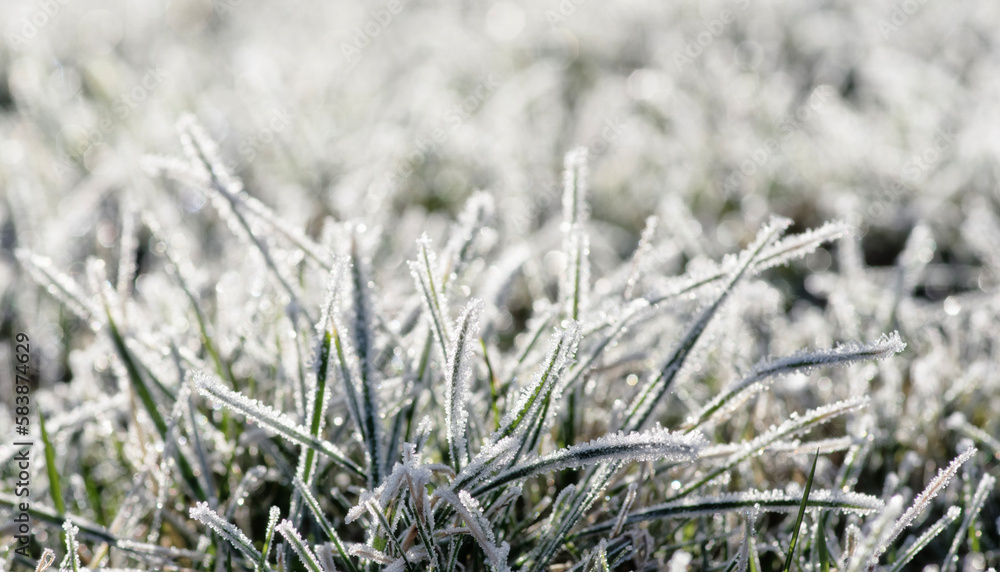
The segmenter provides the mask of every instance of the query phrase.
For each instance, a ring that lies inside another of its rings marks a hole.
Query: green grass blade
[[[820,572],[830,572],[830,556],[826,539],[826,523],[828,514],[824,513],[817,524],[816,533],[816,541],[815,541],[819,564]]]
[[[952,506],[945,515],[930,527],[915,541],[908,547],[906,551],[897,558],[889,572],[901,572],[918,553],[929,545],[931,541],[959,517],[962,511],[958,506]]]
[[[783,568],[783,572],[790,572],[791,566],[799,535],[803,518],[806,510],[808,498],[812,487],[819,454],[818,450],[815,454],[810,472],[806,482],[801,504],[796,519]]]
[[[308,487],[302,480],[297,477],[294,481],[295,487],[306,503],[313,515],[314,519],[326,535],[333,543],[338,553],[350,572],[359,572],[358,569],[347,553],[345,548],[339,536],[331,524],[326,518],[319,503]]]
[[[45,416],[39,412],[39,422],[41,437],[43,442],[47,473],[50,486],[50,495],[57,512],[60,514],[65,514],[65,503],[62,490],[60,477],[56,466],[55,451],[45,427]]]
[[[133,356],[120,332],[109,307],[105,306],[105,313],[107,321],[108,330],[117,353],[125,366],[130,381],[145,410],[153,422],[161,438],[166,442],[168,435],[168,426],[158,408],[152,393]],[[208,497],[195,475],[192,467],[181,448],[175,446],[174,451],[183,478],[199,501],[207,501]]]

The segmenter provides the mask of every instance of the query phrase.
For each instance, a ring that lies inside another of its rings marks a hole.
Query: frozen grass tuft
[[[996,454],[996,439],[959,410],[993,369],[989,362],[963,371],[945,358],[962,350],[921,331],[914,300],[933,240],[927,227],[914,233],[888,279],[863,266],[851,225],[837,220],[794,234],[792,220],[775,216],[733,242],[729,252],[701,242],[677,213],[637,218],[646,225],[620,249],[589,195],[596,185],[586,147],[565,154],[561,213],[546,213],[530,226],[489,191],[472,193],[454,221],[426,210],[345,218],[327,211],[306,223],[287,204],[269,206],[252,178],[242,181],[204,127],[188,115],[180,121],[179,157],[147,157],[148,209],[129,202],[120,211],[121,251],[85,257],[86,278],[48,259],[45,244],[24,244],[15,252],[18,263],[70,318],[87,325],[69,356],[75,378],[62,385],[44,387],[46,456],[33,515],[68,569],[333,570],[653,570],[695,561],[718,570],[802,569],[895,570],[942,554],[948,572],[996,548],[980,540],[981,520],[995,514],[995,477],[973,462],[977,449],[934,434],[938,448],[965,450],[931,480],[932,462],[896,449],[879,418],[896,413],[904,389],[928,410],[911,414],[947,419],[932,430],[959,434]],[[35,545],[15,565],[44,568],[54,560]],[[794,297],[790,275],[813,297],[829,294],[824,311]],[[964,465],[963,494],[942,494]],[[213,208],[186,212],[192,194]],[[17,498],[0,492],[0,506],[17,508]],[[943,397],[934,379],[956,379]],[[824,268],[812,276],[802,270],[802,259]],[[904,512],[914,485],[930,481]],[[836,241],[837,267],[822,265]],[[924,351],[909,371],[897,362]],[[993,322],[967,324],[980,333]]]

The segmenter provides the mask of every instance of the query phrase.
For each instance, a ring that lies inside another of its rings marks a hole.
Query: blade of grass
[[[808,498],[813,484],[819,454],[818,450],[815,454],[810,472],[806,482],[801,504],[797,515],[783,568],[783,572],[790,572],[793,558],[797,543],[802,521],[806,510]]]
[[[49,492],[56,510],[60,515],[66,512],[60,477],[56,466],[55,451],[48,434],[45,424],[45,416],[39,412],[39,420],[40,432],[44,447],[44,452],[47,472],[50,488]]]
[[[339,555],[346,565],[350,572],[358,572],[358,569],[348,555],[340,538],[331,524],[326,518],[319,503],[307,486],[300,478],[296,477],[294,484],[297,490],[304,500],[312,513],[315,521],[334,545]]]
[[[125,366],[128,377],[145,410],[153,422],[161,439],[167,440],[168,426],[160,412],[149,388],[122,336],[110,309],[105,302],[105,313],[107,321],[108,330],[117,353]],[[183,478],[199,501],[207,501],[208,497],[195,475],[192,467],[181,448],[175,446],[174,451]]]

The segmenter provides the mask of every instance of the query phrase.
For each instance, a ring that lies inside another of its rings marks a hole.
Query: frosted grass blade
[[[687,518],[741,511],[758,507],[761,512],[790,513],[797,511],[804,504],[802,495],[789,494],[782,490],[752,491],[725,493],[713,496],[694,496],[651,506],[631,512],[624,520],[624,526],[656,520],[671,518]],[[860,493],[831,490],[821,490],[811,492],[806,502],[807,508],[824,509],[862,515],[874,513],[885,505],[876,497]],[[606,521],[581,530],[573,536],[600,534],[613,529],[617,521]]]
[[[306,447],[310,447],[325,455],[340,466],[360,476],[364,476],[364,472],[352,462],[335,446],[311,435],[308,429],[301,426],[285,415],[260,402],[228,389],[202,372],[196,376],[196,385],[200,393],[259,423],[268,429],[290,441]]]
[[[317,558],[310,548],[306,545],[299,532],[289,520],[284,520],[274,528],[281,534],[291,546],[299,557],[302,564],[311,572],[324,572],[324,571]]]
[[[241,530],[210,508],[207,503],[201,502],[190,509],[190,517],[213,529],[219,536],[226,540],[244,556],[247,560],[256,564],[263,562],[261,553],[254,548],[253,543]],[[268,566],[263,570],[271,570]]]
[[[644,432],[610,435],[554,452],[534,460],[507,469],[472,492],[477,497],[506,483],[531,477],[539,474],[601,463],[623,463],[658,459],[679,463],[694,460],[707,441],[699,434],[686,434],[674,433],[659,427]]]
[[[864,344],[856,343],[846,344],[830,349],[796,354],[763,362],[754,367],[750,374],[734,384],[703,407],[686,426],[687,430],[692,430],[707,421],[730,412],[741,403],[745,403],[750,397],[766,389],[769,384],[762,381],[778,376],[809,370],[817,367],[847,365],[860,361],[885,359],[904,350],[906,345],[901,340],[897,331],[887,335],[882,335],[877,341]]]
[[[951,506],[944,516],[936,522],[917,538],[893,563],[892,567],[888,572],[901,572],[918,553],[925,548],[937,536],[961,515],[962,511],[960,507],[956,506]]]
[[[927,486],[914,500],[910,507],[900,516],[889,530],[881,535],[877,543],[870,554],[852,561],[851,569],[861,565],[876,566],[881,556],[902,531],[911,525],[918,515],[922,513],[929,505],[931,501],[945,488],[961,466],[973,457],[977,451],[974,447],[970,447],[954,459],[947,467],[940,469],[938,473]]]
[[[367,261],[362,256],[359,233],[357,228],[351,230],[350,241],[350,262],[349,273],[352,297],[352,323],[350,329],[353,353],[356,357],[360,380],[359,411],[364,430],[368,467],[369,487],[381,481],[382,431],[378,399],[378,369],[375,363],[374,313]]]
[[[468,420],[468,408],[471,402],[471,393],[472,361],[474,357],[473,349],[479,335],[479,320],[484,306],[481,300],[473,300],[467,305],[455,327],[455,338],[449,350],[448,359],[445,370],[445,407],[447,438],[452,465],[458,472],[468,461],[466,451],[466,436]]]
[[[975,492],[963,511],[964,517],[961,524],[955,534],[954,539],[944,560],[941,572],[953,572],[958,562],[958,551],[963,541],[967,538],[966,534],[973,521],[982,509],[989,495],[995,487],[996,479],[987,472],[982,478]]]
[[[658,370],[651,375],[648,381],[633,400],[623,422],[622,428],[629,432],[642,428],[647,423],[655,408],[669,388],[711,320],[739,282],[757,260],[763,250],[772,244],[792,222],[785,219],[775,219],[761,230],[755,243],[742,254],[742,261],[730,275],[721,293],[712,304],[703,310],[687,331],[670,356]]]

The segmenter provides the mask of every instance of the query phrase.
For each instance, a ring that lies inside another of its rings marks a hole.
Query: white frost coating
[[[579,147],[565,154],[563,178],[564,190],[563,197],[564,231],[568,231],[575,226],[585,223],[589,217],[589,207],[587,199],[588,182],[587,180],[589,172],[587,160],[588,151],[587,147]]]
[[[562,275],[562,281],[560,285],[560,296],[563,301],[565,316],[574,320],[579,320],[583,309],[587,307],[590,286],[590,267],[589,258],[590,240],[588,235],[581,228],[574,226],[567,234],[564,244],[564,250],[567,260],[566,266]]]
[[[454,488],[471,488],[486,478],[494,474],[507,465],[513,458],[518,446],[519,441],[513,436],[509,436],[492,443],[486,444],[465,468],[458,474],[454,482]]]
[[[47,287],[48,292],[80,318],[91,323],[98,323],[103,322],[103,310],[92,301],[94,297],[84,293],[78,284],[70,277],[64,273],[53,268],[53,264],[51,259],[37,255],[25,248],[19,248],[15,250],[15,257],[28,271],[36,282]]]
[[[517,499],[516,498],[521,496],[522,492],[521,486],[514,486],[506,488],[501,495],[490,507],[485,513],[486,518],[490,518],[502,510],[510,503]]]
[[[810,430],[815,426],[826,422],[836,417],[865,406],[869,403],[870,399],[866,395],[841,401],[808,411],[803,416],[793,412],[780,426],[773,426],[764,433],[749,442],[745,443],[738,447],[722,465],[697,482],[686,486],[680,494],[687,494],[705,484],[737,464],[749,458],[761,454],[773,444],[780,441],[793,438]],[[720,451],[714,450],[725,445],[709,448],[704,452],[705,456],[717,456]]]
[[[647,254],[652,248],[659,219],[654,215],[647,218],[636,249],[632,256],[628,274],[623,292],[623,299],[627,301],[631,299],[635,289],[647,269],[648,264],[646,262]]]
[[[497,476],[488,486],[490,487],[507,482],[530,477],[542,473],[606,462],[632,462],[657,460],[668,462],[683,462],[695,459],[708,442],[700,433],[673,433],[664,428],[658,426],[650,430],[625,434],[620,432],[566,448],[511,468]]]
[[[256,219],[267,225],[290,241],[308,257],[324,269],[330,270],[334,267],[326,262],[327,257],[322,254],[322,249],[319,245],[300,230],[286,221],[271,208],[253,196],[243,194],[241,203],[248,213],[252,214]],[[339,261],[335,260],[334,265]]]
[[[784,238],[764,250],[754,266],[754,273],[759,272],[769,268],[783,264],[811,253],[822,244],[835,240],[852,232],[853,228],[848,222],[841,220],[830,221],[819,227],[802,233]]]
[[[196,562],[205,562],[212,556],[206,553],[155,544],[127,539],[123,538],[119,538],[116,542],[116,547],[122,550],[137,554],[150,555],[161,558],[170,559],[177,559],[182,558],[189,559]],[[102,571],[107,569],[101,568]]]
[[[330,542],[315,546],[316,554],[325,572],[337,572],[333,557],[333,548]]]
[[[699,413],[694,416],[692,427],[713,417],[729,415],[733,409],[767,388],[775,377],[797,372],[806,372],[816,367],[838,365],[846,365],[860,361],[885,359],[904,350],[906,345],[900,338],[897,330],[889,334],[882,334],[877,341],[866,343],[853,342],[842,344],[834,348],[810,352],[803,352],[789,356],[764,361],[755,366],[749,375],[734,384],[707,404]]]
[[[712,496],[689,497],[682,500],[655,505],[632,513],[629,517],[634,520],[643,520],[637,517],[660,513],[668,513],[672,515],[692,516],[755,508],[765,512],[782,512],[793,513],[798,510],[802,500],[802,494],[795,495],[776,489],[765,491],[752,490],[743,492],[728,493]],[[852,513],[864,515],[880,510],[885,506],[881,500],[871,495],[861,493],[832,490],[815,490],[810,492],[808,499],[810,508],[817,507],[830,508]]]
[[[432,333],[438,346],[442,363],[447,361],[447,349],[450,337],[447,327],[447,319],[445,309],[442,304],[441,295],[441,288],[435,278],[437,263],[436,253],[431,247],[431,239],[424,233],[417,241],[418,249],[417,260],[408,261],[408,265],[415,283],[425,310],[428,314]]]
[[[253,543],[239,528],[227,521],[205,502],[199,502],[196,506],[190,509],[189,513],[190,517],[211,528],[241,552],[245,557],[254,562],[258,562],[261,557],[260,553],[253,547]]]
[[[457,467],[467,463],[466,442],[466,431],[468,419],[468,407],[471,401],[471,386],[473,350],[478,339],[480,318],[484,305],[481,300],[476,299],[469,302],[455,326],[455,338],[451,345],[445,372],[446,376],[445,399],[447,438],[453,464]]]
[[[509,546],[506,541],[497,546],[491,524],[483,514],[478,502],[465,490],[461,490],[457,495],[449,489],[442,489],[439,496],[452,505],[466,524],[470,533],[479,543],[491,564],[497,571],[509,571],[510,569],[507,563],[507,557],[509,550]]]
[[[707,442],[700,433],[682,434],[658,426],[649,430],[627,434],[619,433],[609,435],[544,456],[539,461],[555,462],[555,466],[561,468],[569,468],[582,461],[587,462],[618,461],[622,462],[658,460],[668,462],[680,462],[694,459]]]
[[[625,523],[625,520],[636,498],[638,489],[638,483],[635,481],[629,483],[625,500],[624,500],[620,509],[610,536],[613,538],[619,535]]]
[[[202,189],[209,184],[208,175],[202,166],[195,168],[187,161],[177,157],[152,154],[146,154],[140,160],[140,168],[151,176],[164,176],[185,184],[194,188]]]
[[[403,462],[396,463],[388,476],[374,490],[362,492],[358,503],[348,511],[345,522],[350,523],[358,519],[365,511],[369,512],[377,519],[383,516],[390,503],[401,494],[407,494],[413,502],[419,517],[432,528],[434,522],[430,499],[427,493],[427,487],[431,480],[433,472],[441,472],[453,476],[452,468],[439,464],[420,464],[415,445],[411,443],[403,443]]]
[[[589,217],[589,208],[587,198],[587,183],[588,169],[586,148],[576,148],[565,155],[564,169],[563,220],[562,230],[564,234],[563,251],[566,256],[566,264],[560,280],[559,294],[563,304],[566,317],[573,320],[580,320],[581,309],[586,306],[589,292],[590,271],[589,256],[589,237],[583,228]]]
[[[734,270],[730,273],[717,298],[700,312],[664,363],[655,370],[638,394],[634,397],[624,421],[623,428],[629,431],[638,430],[644,426],[661,400],[667,389],[686,362],[708,325],[739,282],[758,258],[764,248],[776,241],[791,224],[791,220],[780,217],[774,217],[759,231],[756,240],[732,262]]]
[[[79,555],[79,544],[76,537],[79,533],[79,528],[71,523],[71,519],[67,518],[63,524],[63,528],[65,535],[65,541],[67,552],[61,565],[59,570],[69,569],[75,572],[81,570],[81,563]]]
[[[763,248],[749,269],[750,273],[755,274],[772,267],[780,265],[813,252],[820,245],[849,234],[853,227],[845,221],[831,221],[818,228],[777,240],[780,235],[789,225],[785,224],[789,219],[772,219],[771,230],[779,230],[779,235],[771,239],[771,243]],[[740,265],[740,259],[732,256],[726,256],[721,263],[706,261],[705,265],[678,278],[669,280],[666,286],[646,297],[653,304],[691,292],[724,279]]]
[[[533,377],[531,382],[520,390],[513,406],[505,415],[501,421],[498,435],[505,437],[522,430],[521,421],[531,418],[537,410],[541,408],[546,394],[551,391],[561,375],[573,359],[581,336],[578,322],[571,321],[552,340],[543,366]]]
[[[471,250],[476,238],[487,222],[495,213],[495,206],[493,198],[487,191],[475,191],[466,201],[464,207],[457,220],[457,228],[452,234],[443,251],[443,258],[448,266],[443,271],[443,288],[446,292],[452,281],[446,277],[461,272],[469,259]]]
[[[323,572],[323,569],[314,553],[305,543],[300,534],[291,521],[286,519],[276,526],[275,530],[281,534],[292,547],[299,557],[302,562],[310,572]]]
[[[216,143],[206,132],[204,128],[193,114],[186,113],[177,121],[177,128],[183,151],[193,167],[197,169],[199,168],[219,182],[221,187],[218,191],[230,196],[240,193],[243,189],[242,183],[238,178],[232,177],[228,170],[225,166]]]
[[[890,530],[881,537],[872,554],[869,563],[872,567],[877,565],[879,558],[904,529],[911,525],[917,516],[923,512],[934,498],[945,488],[961,466],[975,455],[977,448],[970,447],[951,462],[947,467],[940,470],[936,476],[928,485],[915,499],[911,505],[896,522]]]
[[[548,519],[547,518],[541,529],[541,537],[545,537],[553,533],[557,528],[560,521],[572,507],[572,503],[577,492],[577,488],[575,484],[569,484],[561,490],[552,504],[552,509]]]
[[[362,544],[354,544],[348,548],[348,553],[354,556],[381,564],[385,565],[389,565],[393,563],[394,559],[388,555],[369,546]]]
[[[748,257],[753,259],[752,266],[758,263],[763,259],[765,253],[770,248],[777,244],[783,234],[794,223],[791,219],[775,215],[772,215],[768,222],[759,230],[753,242],[740,254],[739,258],[743,259]]]
[[[357,358],[357,364],[361,375],[359,401],[366,442],[366,453],[368,460],[370,485],[380,480],[379,464],[382,457],[382,427],[378,396],[380,371],[375,363],[376,358],[374,312],[375,310],[372,299],[372,285],[368,265],[361,243],[362,227],[354,226],[350,229],[349,275],[352,296],[351,313],[351,336],[354,354]]]
[[[276,506],[272,505],[269,510],[269,515],[267,527],[268,534],[268,538],[270,541],[270,535],[271,535],[279,520],[281,512],[280,508]],[[265,551],[269,550],[269,546],[265,546],[264,549]]]
[[[335,257],[327,276],[326,290],[320,318],[316,325],[316,333],[321,338],[326,332],[330,332],[335,326],[333,319],[339,296],[339,285],[348,262],[345,257],[338,256]]]
[[[988,496],[993,490],[997,480],[991,475],[985,472],[972,498],[964,509],[965,514],[961,525],[956,533],[951,546],[942,566],[942,572],[952,572],[956,567],[958,560],[958,551],[965,538],[974,518],[978,515],[986,501]]]
[[[778,440],[798,435],[818,424],[827,422],[833,418],[869,405],[870,399],[866,396],[858,396],[819,407],[808,411],[802,415],[793,413],[780,425],[771,429],[745,446],[746,450],[760,449],[765,445],[769,445]]]
[[[319,440],[311,435],[308,430],[283,413],[261,402],[229,389],[204,372],[197,372],[195,376],[195,382],[200,394],[226,406],[256,421],[269,430],[293,442],[306,446],[314,447],[320,452],[334,459],[343,461],[345,457],[337,447],[328,442]]]
[[[961,515],[962,510],[957,506],[951,506],[943,517],[936,522],[923,533],[908,547],[906,551],[894,561],[890,572],[898,572],[911,561],[913,557],[929,544],[932,540]],[[955,539],[964,538],[961,534],[957,534]]]

